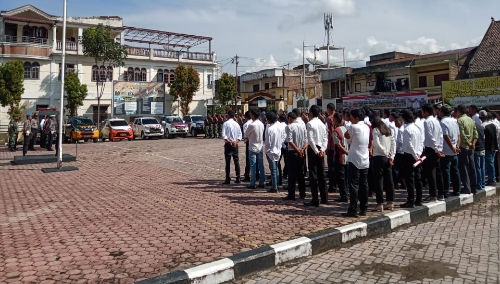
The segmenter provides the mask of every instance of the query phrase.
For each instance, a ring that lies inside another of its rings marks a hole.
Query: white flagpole
[[[67,11],[66,4],[66,0],[63,0],[63,21],[62,44],[62,51],[61,74],[61,83],[60,106],[59,110],[58,145],[58,149],[57,168],[61,170],[62,158],[62,143],[63,127],[64,105],[64,94],[65,84],[64,84],[66,68],[65,64],[66,46],[66,24],[67,20],[66,9]]]

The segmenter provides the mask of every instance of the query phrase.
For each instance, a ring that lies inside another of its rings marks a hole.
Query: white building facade
[[[62,17],[50,15],[31,5],[27,5],[8,11],[2,11],[0,15],[0,64],[11,61],[21,61],[25,68],[24,92],[21,103],[26,105],[26,112],[34,112],[41,108],[58,108],[60,103],[62,45],[66,43],[66,72],[76,72],[83,84],[87,84],[88,93],[83,106],[79,108],[78,115],[87,116],[95,122],[111,116],[122,116],[128,119],[143,115],[160,116],[164,114],[181,114],[177,103],[169,94],[170,83],[175,79],[173,71],[180,64],[193,67],[200,74],[200,88],[190,105],[190,113],[205,115],[207,101],[213,99],[213,80],[216,67],[215,56],[211,49],[212,38],[208,37],[183,34],[123,26],[123,20],[117,16],[67,17],[66,39],[62,40]],[[124,67],[96,66],[93,59],[83,55],[83,47],[79,40],[84,30],[97,24],[109,25],[112,29],[112,37],[127,48],[128,56]],[[135,105],[130,102],[124,107],[117,106],[116,102],[123,101],[119,90],[114,90],[114,86],[137,88],[123,95],[138,97]],[[0,108],[0,132],[5,132],[9,120],[8,107]],[[96,85],[97,80],[105,87],[101,99],[101,118],[97,117],[97,101],[98,91]],[[209,53],[192,51],[201,48]]]

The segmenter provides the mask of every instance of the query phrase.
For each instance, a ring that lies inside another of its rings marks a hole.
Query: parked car
[[[164,130],[165,136],[167,138],[178,136],[186,137],[188,132],[188,127],[187,125],[179,116],[175,115],[166,115],[161,118],[161,122]]]
[[[66,142],[74,143],[75,141],[82,140],[86,142],[91,139],[95,142],[97,142],[99,137],[99,131],[92,121],[92,120],[86,117],[82,116],[74,116],[69,119],[65,125],[64,130],[64,137]]]
[[[205,117],[201,115],[186,115],[188,116],[184,116],[184,120],[188,127],[188,132],[194,137],[195,137],[199,134],[204,134],[205,130],[204,129],[205,125],[204,124]]]
[[[134,133],[131,127],[126,120],[122,119],[114,118],[116,119],[106,119],[102,124],[100,132],[100,138],[103,142],[106,138],[109,141],[128,139],[130,141],[134,138]]]
[[[162,138],[164,135],[164,131],[161,125],[156,118],[152,117],[139,117],[134,120],[132,125],[133,135],[134,133],[134,138],[139,136],[143,139],[154,137]]]

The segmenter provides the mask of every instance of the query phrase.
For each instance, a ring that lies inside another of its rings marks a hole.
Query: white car
[[[156,118],[152,117],[140,117],[135,119],[133,123],[132,127],[134,134],[134,138],[139,136],[143,139],[154,137],[162,138],[164,135],[164,131],[162,125],[158,122]]]
[[[174,115],[167,115],[163,117],[162,116],[161,121],[162,125],[164,129],[165,137],[168,138],[179,136],[186,137],[188,132],[188,127],[186,123],[178,116]]]

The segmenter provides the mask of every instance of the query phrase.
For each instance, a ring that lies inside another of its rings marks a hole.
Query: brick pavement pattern
[[[4,147],[0,147],[0,283],[131,283],[135,280],[152,277],[175,270],[188,268],[268,244],[272,244],[321,230],[345,225],[362,219],[346,219],[339,216],[347,209],[346,204],[334,204],[335,194],[330,194],[330,205],[310,209],[304,207],[301,201],[287,202],[280,200],[286,193],[268,193],[264,190],[247,190],[246,184],[223,186],[224,170],[223,144],[221,140],[199,138],[171,139],[73,144],[64,144],[62,152],[77,155],[77,161],[63,164],[77,166],[79,171],[43,174],[40,168],[56,166],[48,164],[14,166],[9,163],[15,156]],[[240,145],[240,160],[243,167],[245,162],[244,145]],[[28,155],[48,154],[39,150]],[[402,202],[404,195],[400,193],[396,196]],[[370,213],[367,218],[381,213]]]
[[[258,274],[248,279],[239,281],[246,284],[283,283],[301,283],[305,284],[332,283],[500,283],[500,252],[499,248],[500,238],[500,197],[494,197],[459,211],[440,217],[435,220],[392,233],[388,236],[368,240],[350,247],[331,251],[315,256],[300,264]]]

